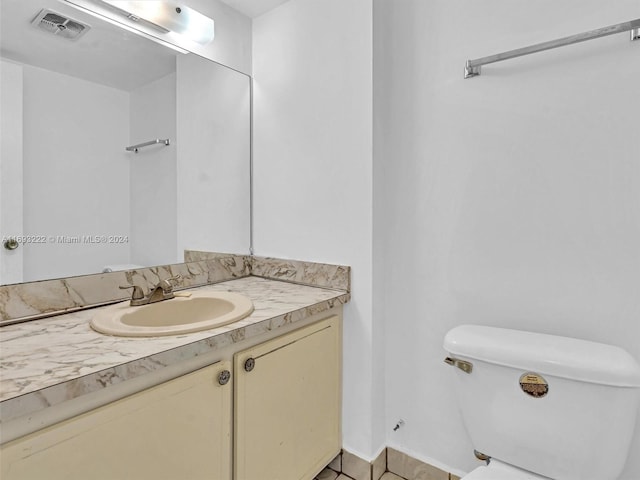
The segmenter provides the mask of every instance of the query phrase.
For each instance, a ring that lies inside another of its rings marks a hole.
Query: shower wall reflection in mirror
[[[180,53],[53,0],[1,0],[1,28],[0,233],[4,244],[0,246],[0,285],[147,266],[182,262],[184,249],[240,253],[248,253],[250,237],[250,77],[191,53]],[[91,27],[82,36],[71,40],[31,24],[44,8]],[[138,152],[126,151],[125,147],[157,139],[170,139],[168,147],[161,143],[142,148]],[[5,244],[8,239],[18,240],[17,244]]]

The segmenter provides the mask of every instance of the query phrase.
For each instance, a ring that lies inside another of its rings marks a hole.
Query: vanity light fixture
[[[213,20],[188,7],[180,5],[176,2],[151,0],[133,1],[109,0],[59,0],[66,4],[124,29],[145,37],[153,41],[185,54],[190,52],[179,46],[188,43],[194,42],[200,45],[205,45],[213,40],[215,33]]]
[[[99,0],[134,22],[142,22],[157,28],[164,33],[174,32],[201,45],[205,45],[211,42],[215,37],[214,20],[188,7],[175,2],[163,0]]]

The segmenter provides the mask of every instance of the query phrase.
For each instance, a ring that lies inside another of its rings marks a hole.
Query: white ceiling
[[[81,12],[56,0],[0,0],[0,47],[2,56],[13,60],[129,91],[146,84],[175,70],[175,52]],[[48,8],[93,27],[84,36],[75,41],[62,39],[33,27],[30,23],[42,8]],[[282,4],[289,0],[220,0],[252,19]]]
[[[254,18],[261,15],[266,12],[273,9],[289,0],[221,0],[222,2],[227,4],[238,11],[249,17]]]
[[[56,0],[0,0],[0,46],[2,57],[26,64],[69,75],[123,90],[130,91],[175,71],[175,58],[176,52],[65,5]],[[49,8],[61,14],[91,26],[90,30],[76,41],[66,40],[32,26],[31,22],[42,8]]]

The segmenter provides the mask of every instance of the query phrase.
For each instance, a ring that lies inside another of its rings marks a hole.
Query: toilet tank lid
[[[494,364],[585,382],[622,387],[640,387],[640,365],[630,354],[620,347],[567,337],[493,327],[474,325],[461,325],[450,330],[445,336],[444,347],[449,353]]]

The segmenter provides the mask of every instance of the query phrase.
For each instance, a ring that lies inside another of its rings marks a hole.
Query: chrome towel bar
[[[126,151],[132,151],[136,153],[138,153],[139,149],[145,147],[152,145],[159,144],[163,143],[166,147],[170,145],[170,139],[166,138],[168,139],[156,139],[146,142],[131,146],[125,148]]]
[[[474,77],[480,75],[482,65],[493,63],[556,48],[615,34],[622,33],[627,31],[631,31],[631,40],[640,40],[640,19],[634,20],[582,33],[513,50],[493,55],[471,60],[467,60],[464,71],[464,78]]]

